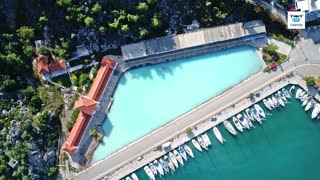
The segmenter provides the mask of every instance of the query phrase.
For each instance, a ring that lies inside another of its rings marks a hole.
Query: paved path
[[[84,180],[101,178],[105,174],[109,173],[123,166],[124,164],[133,160],[163,143],[182,133],[186,127],[190,127],[191,124],[198,123],[209,118],[216,113],[247,97],[250,92],[254,92],[265,86],[269,82],[277,78],[282,74],[287,72],[295,68],[299,65],[303,65],[312,63],[315,64],[320,64],[320,52],[312,53],[313,49],[318,49],[320,45],[316,46],[309,40],[301,40],[297,46],[291,51],[289,60],[278,67],[276,71],[269,73],[259,73],[249,79],[227,91],[221,95],[194,109],[190,112],[151,133],[139,140],[127,146],[116,153],[97,163],[75,178]],[[301,47],[305,47],[302,51]]]
[[[268,43],[270,44],[272,43],[278,46],[277,52],[287,55],[289,55],[289,54],[291,50],[292,46],[289,45],[280,41],[276,40],[272,38],[268,38]]]

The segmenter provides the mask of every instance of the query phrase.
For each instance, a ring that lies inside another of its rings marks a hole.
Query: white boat
[[[203,139],[201,139],[203,138],[199,136],[198,135],[197,140],[201,147],[205,149],[205,150],[209,150],[208,149]]]
[[[274,95],[277,100],[281,106],[285,107],[285,105],[282,99],[281,100],[281,96],[280,98],[279,95],[275,93]]]
[[[313,119],[316,118],[320,111],[320,104],[318,103],[317,102],[312,112],[311,118]]]
[[[305,99],[302,104],[302,107],[306,106],[310,100],[312,98],[310,96],[306,98]]]
[[[242,132],[243,132],[243,127],[239,121],[236,117],[233,117],[232,119],[234,124],[239,131]]]
[[[252,120],[253,122],[254,118],[255,117],[253,117],[250,109],[248,107],[245,111],[250,120]]]
[[[247,113],[244,113],[242,114],[244,119],[248,124],[250,128],[255,126],[253,124],[253,121],[250,120],[246,114]]]
[[[285,102],[287,102],[286,96],[280,91],[277,92],[279,97]]]
[[[303,91],[299,94],[298,99],[300,100],[307,94],[305,93],[307,92]]]
[[[170,160],[168,156],[165,155],[164,158],[164,160],[167,164],[170,169],[175,172],[175,167],[171,160]]]
[[[316,103],[314,99],[311,99],[306,106],[305,111],[307,111],[311,109]]]
[[[157,169],[153,163],[151,163],[153,162],[149,163],[149,166],[154,175],[157,175],[158,173]]]
[[[265,99],[263,99],[263,102],[266,108],[269,108],[267,109],[272,110],[272,108],[268,101]]]
[[[202,138],[206,144],[207,148],[209,146],[211,146],[211,142],[210,139],[206,133],[205,132],[202,136]]]
[[[159,160],[160,164],[166,173],[169,173],[170,171],[168,164],[167,164],[165,160],[164,162],[164,160],[160,158]]]
[[[193,159],[194,157],[194,155],[192,150],[188,145],[184,144],[184,148],[188,155],[192,157]]]
[[[239,121],[244,128],[249,129],[250,129],[250,127],[248,123],[240,113],[236,116]]]
[[[295,90],[295,86],[293,84],[289,91],[290,94],[293,94],[294,90]]]
[[[306,99],[308,98],[308,93],[306,93],[300,98],[300,102],[301,100],[302,102]]]
[[[282,88],[282,91],[284,95],[285,95],[287,99],[290,99],[291,97],[288,91],[284,88]]]
[[[164,171],[162,167],[158,161],[159,160],[154,160],[153,164],[156,168],[159,174],[162,176],[164,175]]]
[[[224,143],[224,139],[221,134],[218,128],[217,127],[213,127],[213,130],[214,134],[218,140],[219,142],[223,144]]]
[[[184,160],[187,161],[188,157],[187,159],[187,155],[183,147],[181,146],[179,146],[178,149],[178,151],[181,155]]]
[[[228,120],[224,120],[226,121],[223,121],[223,123],[225,127],[228,131],[230,133],[233,135],[237,135],[237,133],[233,126],[232,125]]]
[[[267,100],[272,108],[275,108],[276,106],[273,102],[271,98],[269,98],[271,97],[267,98]]]
[[[273,102],[273,103],[277,108],[279,105],[279,103],[273,94],[271,97],[271,98]]]
[[[175,151],[174,149],[173,153],[175,156],[177,160],[180,164],[180,165],[184,166],[184,164],[183,160],[181,156],[176,149]]]
[[[260,124],[262,124],[262,120],[259,115],[259,114],[255,108],[252,108],[251,110],[254,117]]]
[[[177,159],[172,152],[169,152],[169,157],[174,165],[175,165],[176,168],[180,167],[179,166]]]
[[[261,105],[255,104],[254,107],[257,111],[257,112],[261,117],[266,118],[265,112],[263,110],[260,106]]]
[[[191,141],[195,148],[199,150],[201,153],[202,151],[202,149],[199,143],[197,143],[199,142],[193,139]]]
[[[302,90],[299,88],[296,93],[295,98],[298,99],[299,98],[301,93],[302,93]]]
[[[130,176],[126,177],[126,179],[124,180],[133,180],[129,177]]]
[[[139,180],[138,176],[134,173],[132,173],[131,176],[132,179],[135,180]]]
[[[144,170],[148,176],[151,180],[155,180],[155,177],[151,170],[147,165],[146,167],[145,165]]]

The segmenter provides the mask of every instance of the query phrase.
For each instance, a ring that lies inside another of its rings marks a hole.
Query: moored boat
[[[164,160],[167,164],[170,169],[175,172],[175,167],[171,161],[168,157],[168,156],[165,155],[164,158]]]
[[[303,90],[298,97],[299,100],[301,100],[306,94],[305,90],[304,92]]]
[[[199,142],[193,139],[191,141],[195,148],[201,152],[202,152],[202,149],[199,143],[197,143]]]
[[[139,180],[138,176],[134,173],[132,173],[131,176],[132,179],[135,180]]]
[[[271,97],[267,98],[267,100],[272,108],[275,108],[276,107],[273,102],[271,98],[269,98]]]
[[[269,103],[266,99],[263,99],[263,102],[266,108],[268,108],[271,112],[272,108],[271,105]]]
[[[205,149],[205,150],[209,150],[208,149],[204,141],[200,135],[199,137],[198,135],[197,140],[201,147]]]
[[[180,165],[184,166],[183,158],[182,157],[178,152],[177,150],[174,150],[173,153],[175,156],[177,160],[180,164]]]
[[[320,111],[320,104],[318,103],[317,102],[312,112],[311,117],[313,119],[317,117]]]
[[[298,99],[299,98],[301,93],[302,93],[302,90],[299,88],[296,92],[295,98]]]
[[[280,98],[282,97],[279,97],[279,95],[275,93],[274,95],[276,99],[279,103],[281,106],[285,107],[284,101]]]
[[[292,85],[289,91],[290,94],[293,94],[295,90],[295,85]]]
[[[242,132],[243,132],[243,127],[237,118],[234,116],[232,119],[234,124],[239,131]]]
[[[312,97],[310,96],[309,96],[306,98],[305,99],[302,104],[302,107],[306,106]]]
[[[301,100],[302,102],[306,99],[308,98],[308,93],[306,93],[300,98],[300,102]]]
[[[164,172],[162,167],[158,161],[159,160],[154,160],[153,164],[156,168],[158,172],[160,175],[164,175]]]
[[[169,157],[174,165],[175,165],[176,168],[180,167],[179,166],[177,159],[172,152],[169,152]]]
[[[145,166],[144,169],[145,172],[151,180],[155,180],[155,177],[151,170],[148,166]]]
[[[161,166],[165,171],[167,173],[171,172],[170,171],[168,165],[164,160],[160,158],[159,161]]]
[[[188,145],[184,144],[184,148],[187,154],[193,158],[194,158],[194,155],[192,150]]]
[[[233,126],[232,125],[228,120],[224,120],[226,121],[223,121],[223,123],[225,127],[228,131],[230,133],[233,135],[237,135],[237,133]]]
[[[224,142],[224,137],[223,139],[222,135],[217,127],[213,127],[213,130],[214,134],[220,143],[223,144]]]
[[[178,151],[181,155],[186,162],[187,160],[187,155],[183,147],[181,146],[179,146],[178,149]]]
[[[127,176],[125,180],[132,180],[131,177],[128,176],[128,178]]]
[[[271,98],[273,102],[273,103],[277,108],[279,105],[279,103],[273,94],[271,97]]]
[[[207,134],[205,132],[202,136],[202,138],[206,144],[207,148],[209,146],[211,146],[211,142]]]
[[[287,99],[285,95],[280,91],[277,92],[279,97],[285,102],[287,102]]]
[[[158,174],[157,169],[153,163],[151,163],[153,162],[149,163],[149,166],[154,175],[157,175]]]
[[[282,92],[283,92],[287,99],[290,99],[291,97],[288,91],[284,88],[282,88]]]
[[[248,123],[250,128],[255,126],[253,124],[254,121],[251,121],[249,118],[246,114],[247,113],[242,113],[244,120]]]
[[[254,118],[255,117],[253,117],[250,109],[248,107],[245,111],[250,120],[252,120],[253,122]]]
[[[260,106],[261,105],[255,104],[254,103],[254,107],[259,115],[264,118],[266,118],[265,112],[263,110]]]
[[[254,117],[260,124],[262,124],[262,120],[259,115],[256,109],[254,108],[251,109],[251,110]]]
[[[241,124],[241,125],[247,129],[250,129],[250,127],[248,123],[240,113],[236,116],[237,118]]]
[[[314,99],[311,99],[306,106],[305,111],[307,111],[311,109],[316,103]]]

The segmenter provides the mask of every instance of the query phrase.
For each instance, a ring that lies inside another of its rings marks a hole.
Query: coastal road
[[[312,41],[308,40],[302,40],[291,52],[289,61],[282,64],[276,71],[269,73],[259,73],[251,77],[240,84],[232,88],[220,95],[175,120],[131,144],[114,154],[99,162],[77,176],[75,179],[87,180],[88,179],[96,179],[101,178],[105,175],[117,169],[126,163],[136,159],[136,158],[158,146],[184,131],[190,125],[208,118],[217,112],[222,110],[247,97],[249,93],[254,92],[268,83],[281,74],[299,65],[308,64],[320,64],[320,54],[318,51],[314,52],[314,48],[318,50],[319,46],[314,45]]]

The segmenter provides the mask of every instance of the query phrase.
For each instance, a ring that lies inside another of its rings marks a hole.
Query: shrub
[[[270,72],[271,68],[270,66],[266,66],[263,71],[266,72]]]
[[[189,128],[186,128],[185,132],[188,134],[191,134],[193,129],[191,127],[187,127]]]
[[[263,59],[268,62],[272,62],[273,59],[272,58],[269,54],[263,54]]]
[[[278,49],[278,46],[272,43],[270,44],[269,44],[267,48],[268,48],[267,51],[270,55],[272,55],[276,54],[276,50]]]
[[[250,93],[248,96],[248,98],[252,99],[253,97],[254,99],[254,93]]]
[[[305,76],[304,79],[305,80],[307,85],[309,86],[313,86],[315,83],[315,77],[311,76]]]

